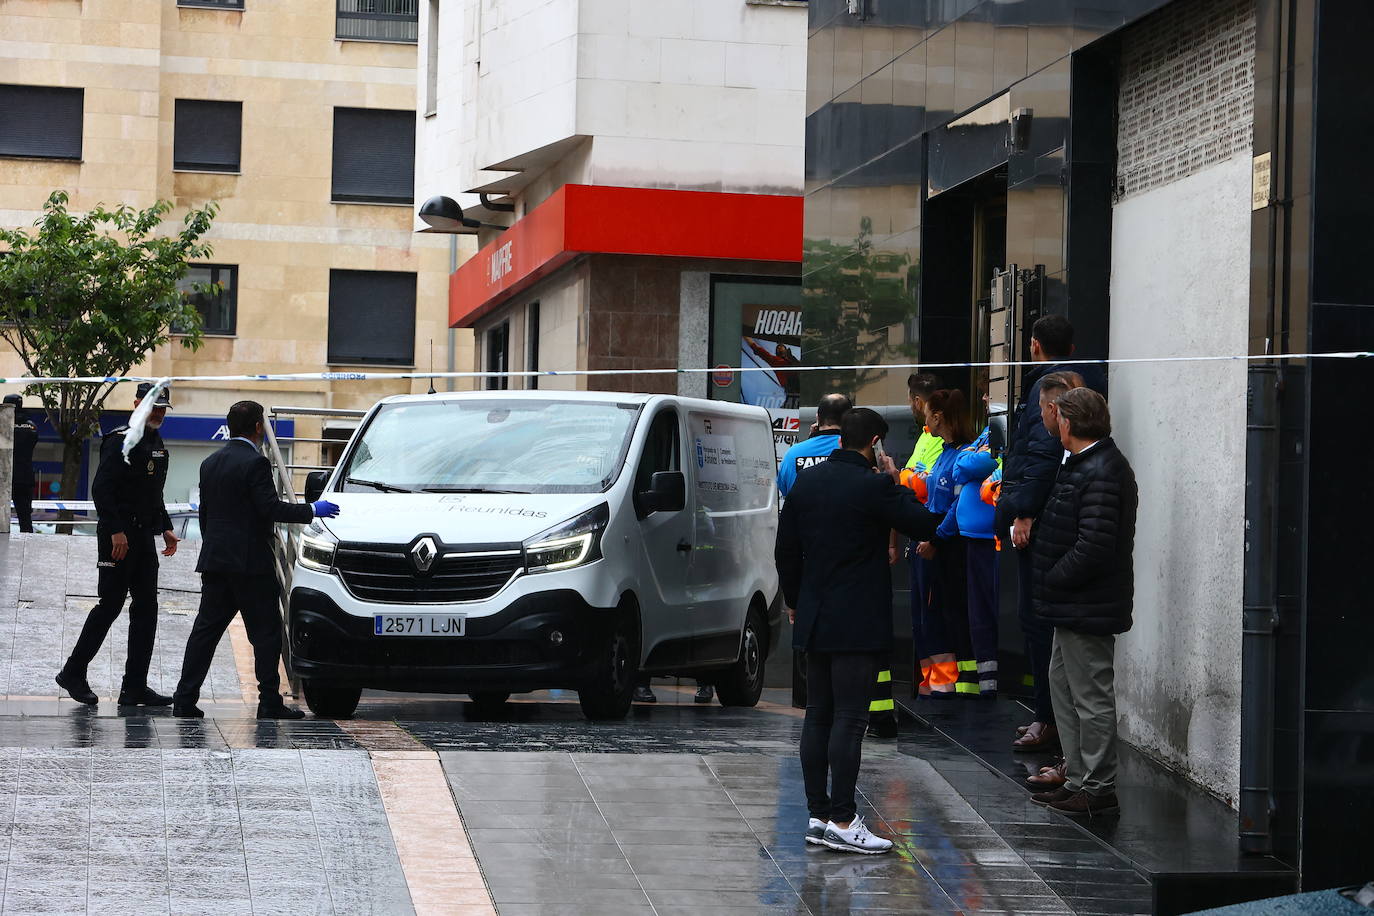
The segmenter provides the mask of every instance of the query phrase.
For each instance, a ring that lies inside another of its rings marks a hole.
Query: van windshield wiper
[[[344,483],[370,487],[383,492],[412,493],[417,491],[407,488],[380,482],[349,477],[345,479]]]
[[[529,495],[530,491],[515,490],[483,487],[440,487],[425,487],[420,489],[424,492],[431,493],[457,493],[490,494],[510,494]]]

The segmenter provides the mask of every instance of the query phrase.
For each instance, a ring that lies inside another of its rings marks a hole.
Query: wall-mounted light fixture
[[[418,210],[419,217],[433,229],[445,232],[457,232],[464,228],[476,229],[482,226],[480,221],[465,217],[461,206],[452,198],[445,196],[433,196],[425,201]]]

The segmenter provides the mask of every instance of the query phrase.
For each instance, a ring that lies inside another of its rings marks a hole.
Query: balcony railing
[[[337,0],[336,15],[336,37],[340,39],[403,43],[416,43],[418,36],[418,0]]]

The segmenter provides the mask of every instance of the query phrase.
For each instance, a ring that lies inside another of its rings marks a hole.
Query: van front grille
[[[363,544],[340,544],[336,552],[335,566],[349,592],[359,600],[392,604],[442,604],[485,600],[497,594],[522,568],[522,553],[518,545],[466,554],[461,553],[439,554],[428,571],[419,572],[406,546]]]

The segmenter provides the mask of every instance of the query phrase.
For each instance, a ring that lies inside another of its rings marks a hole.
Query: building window
[[[418,38],[418,0],[337,0],[336,13],[336,39],[408,43],[415,44]]]
[[[178,282],[178,288],[195,306],[201,317],[202,332],[208,335],[233,336],[236,331],[237,265],[192,264],[184,278]],[[213,292],[198,291],[194,287],[207,285],[215,287]]]
[[[540,304],[537,300],[528,306],[526,326],[527,334],[526,370],[538,372],[540,368],[539,358],[540,342]],[[539,389],[539,376],[530,376],[527,380],[527,389]]]
[[[426,85],[424,115],[428,116],[437,113],[437,93],[439,46],[439,0],[428,0],[427,15],[426,80]]]
[[[336,202],[411,204],[414,198],[415,115],[413,111],[378,109],[334,108],[332,185],[331,199]]]
[[[177,0],[177,6],[184,7],[239,10],[244,9],[244,0]]]
[[[237,101],[220,101],[175,99],[173,167],[177,170],[239,172],[240,166],[242,103]]]
[[[6,84],[0,86],[0,156],[80,160],[82,155],[82,136],[84,89]]]
[[[509,369],[509,355],[510,329],[509,322],[504,322],[486,332],[486,371],[494,373],[506,373]],[[506,390],[509,386],[509,377],[502,374],[488,376],[484,382],[486,390]]]
[[[328,333],[328,359],[329,363],[414,366],[416,293],[416,274],[403,272],[349,270],[330,270]]]

